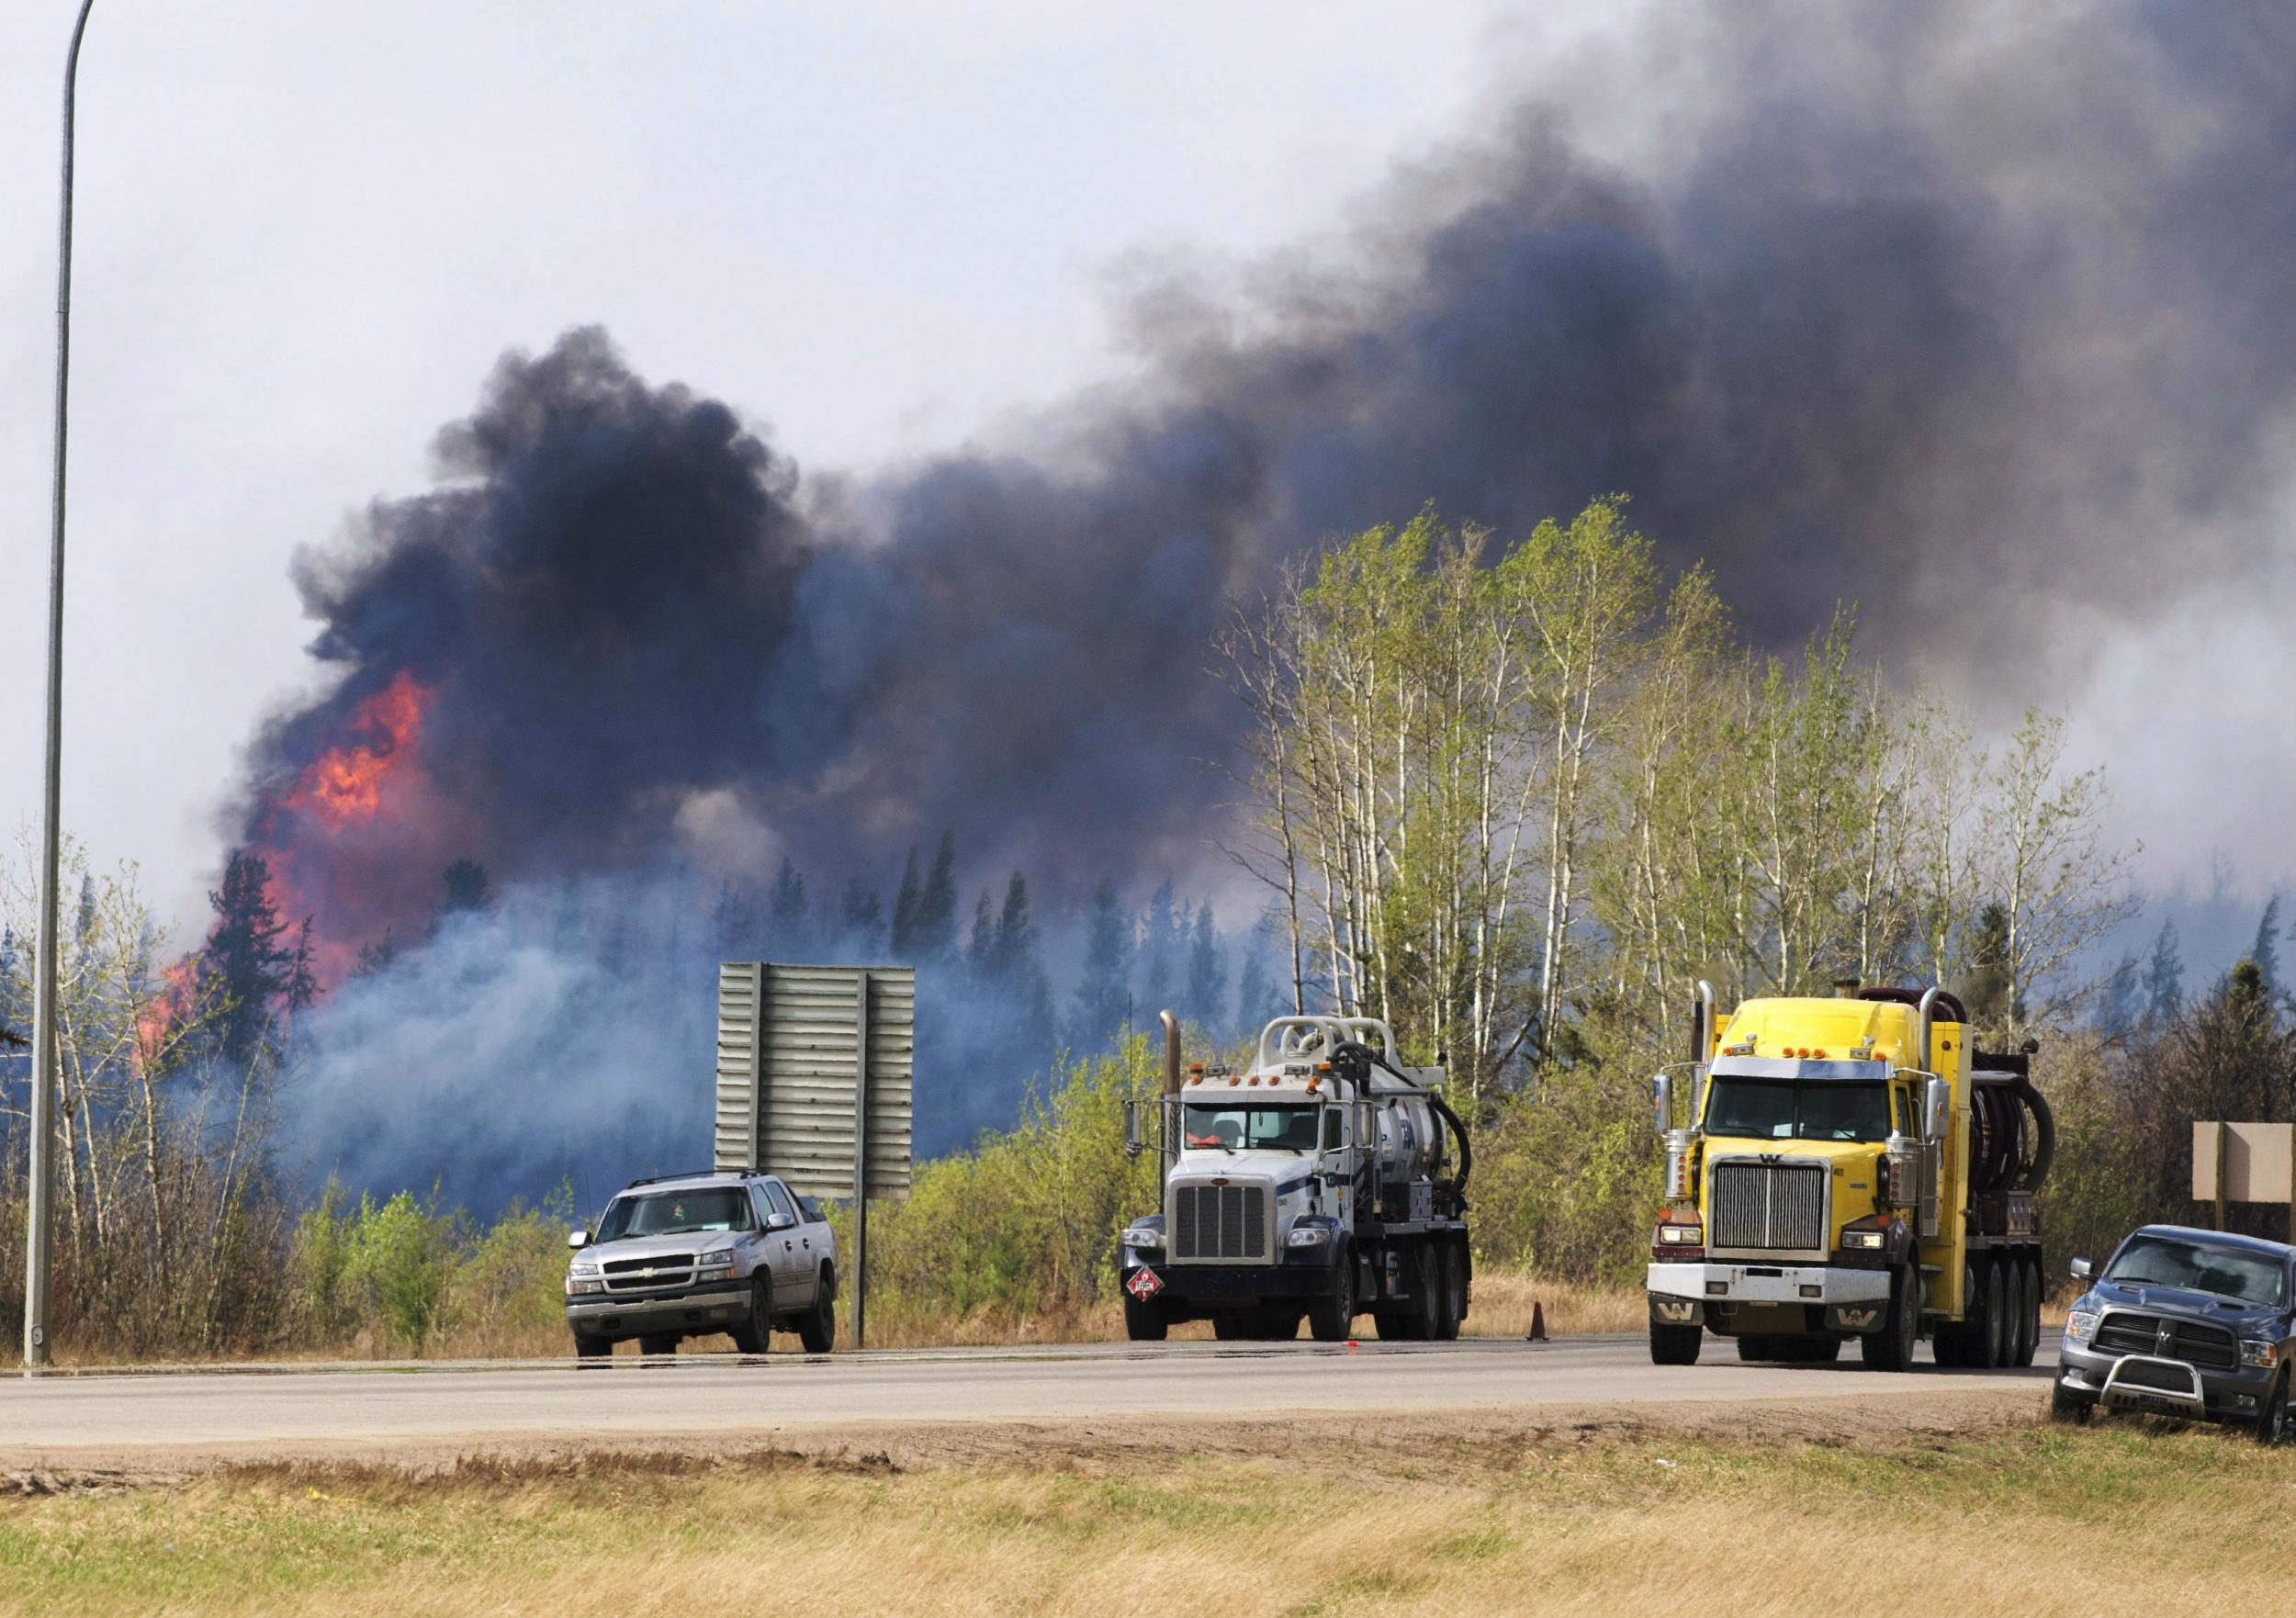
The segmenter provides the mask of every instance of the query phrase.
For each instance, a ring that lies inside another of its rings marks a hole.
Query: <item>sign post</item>
[[[2196,1201],[2213,1203],[2215,1229],[2225,1229],[2227,1202],[2276,1203],[2291,1207],[2291,1216],[2296,1218],[2296,1123],[2197,1121],[2193,1124],[2193,1197]]]

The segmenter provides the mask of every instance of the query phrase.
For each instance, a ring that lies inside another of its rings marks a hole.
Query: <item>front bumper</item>
[[[1824,1265],[1652,1262],[1648,1267],[1646,1283],[1652,1322],[1668,1325],[1717,1324],[1733,1311],[1759,1305],[1774,1313],[1775,1306],[1798,1306],[1816,1314],[1815,1328],[1836,1331],[1864,1332],[1881,1331],[1886,1317],[1892,1278],[1886,1272]]]
[[[2057,1386],[2067,1393],[2093,1399],[2104,1407],[2211,1420],[2254,1420],[2279,1371],[2277,1366],[2243,1366],[2228,1370],[2204,1369],[2164,1356],[2102,1353],[2067,1343],[2060,1347]]]
[[[749,1283],[743,1279],[695,1284],[671,1294],[645,1296],[595,1294],[566,1299],[567,1323],[578,1336],[618,1339],[676,1331],[711,1331],[745,1321],[749,1309]]]
[[[1298,1250],[1301,1256],[1281,1264],[1245,1265],[1171,1264],[1160,1254],[1126,1251],[1120,1280],[1128,1285],[1142,1267],[1152,1269],[1162,1286],[1154,1301],[1169,1312],[1194,1307],[1224,1306],[1244,1307],[1271,1299],[1311,1300],[1330,1296],[1337,1287],[1338,1271],[1328,1248]]]

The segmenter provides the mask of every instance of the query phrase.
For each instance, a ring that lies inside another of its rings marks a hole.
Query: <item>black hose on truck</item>
[[[1472,1147],[1462,1122],[1439,1095],[1388,1062],[1381,1054],[1367,1045],[1352,1041],[1337,1046],[1331,1055],[1334,1073],[1354,1079],[1363,1098],[1372,1098],[1367,1083],[1369,1067],[1375,1065],[1390,1073],[1412,1091],[1423,1097],[1444,1120],[1459,1147],[1459,1168],[1454,1187],[1462,1196],[1471,1173]]]

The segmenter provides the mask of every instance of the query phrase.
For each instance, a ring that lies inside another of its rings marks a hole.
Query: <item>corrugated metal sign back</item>
[[[771,1171],[803,1195],[847,1198],[854,1189],[856,1057],[860,1048],[859,1006],[863,983],[867,990],[867,1179],[871,1198],[905,1199],[910,1188],[915,1006],[915,969],[903,967],[837,967],[736,961],[720,968],[715,1162],[719,1172]]]

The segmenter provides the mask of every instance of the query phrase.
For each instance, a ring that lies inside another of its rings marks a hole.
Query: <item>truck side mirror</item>
[[[1943,1078],[1931,1078],[1926,1086],[1923,1136],[1925,1140],[1934,1141],[1943,1140],[1950,1114],[1950,1086]]]
[[[2070,1261],[2069,1272],[2072,1278],[2077,1280],[2085,1280],[2090,1277],[2093,1267],[2089,1260],[2083,1257],[2076,1257]]]
[[[1127,1099],[1124,1103],[1124,1149],[1127,1158],[1136,1158],[1144,1151],[1139,1101]]]
[[[569,1250],[579,1250],[588,1245],[591,1240],[591,1233],[585,1229],[577,1228],[570,1230],[568,1237],[567,1244]]]
[[[1663,1073],[1655,1074],[1652,1080],[1653,1109],[1656,1132],[1663,1139],[1671,1128],[1672,1113],[1671,1076]]]

